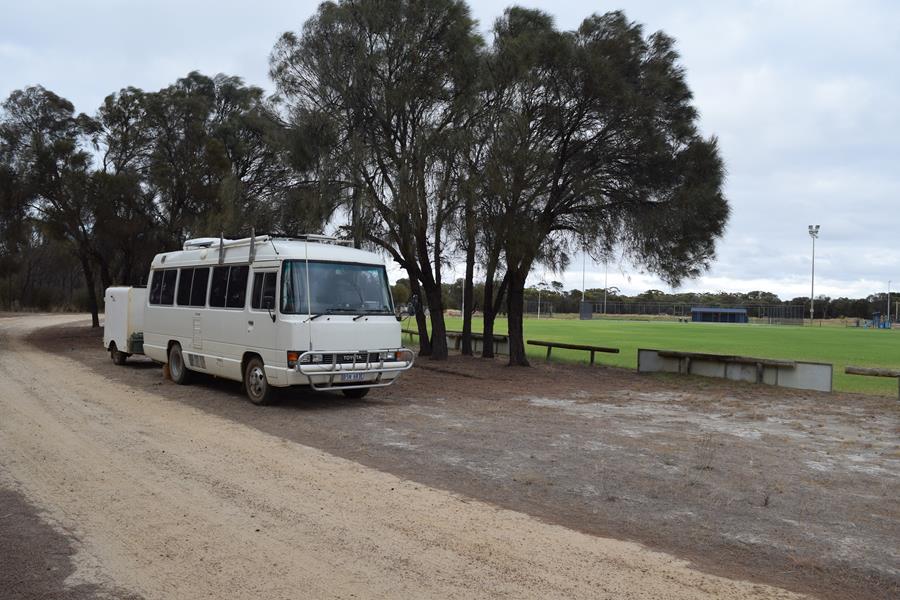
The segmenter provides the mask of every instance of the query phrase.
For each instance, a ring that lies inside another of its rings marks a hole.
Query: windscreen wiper
[[[353,320],[355,321],[365,316],[374,315],[393,315],[394,313],[387,309],[384,308],[380,309],[371,309],[363,310],[363,313],[356,316]]]
[[[318,313],[311,315],[307,320],[307,322],[314,320],[322,316],[324,316],[325,313]]]

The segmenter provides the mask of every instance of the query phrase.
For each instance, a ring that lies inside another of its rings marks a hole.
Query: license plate
[[[341,375],[341,382],[359,382],[365,380],[365,373],[345,373]]]

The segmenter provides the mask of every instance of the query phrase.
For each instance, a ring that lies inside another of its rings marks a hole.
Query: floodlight
[[[820,229],[820,225],[808,225],[808,233],[812,240],[812,258],[811,283],[810,306],[810,321],[812,325],[814,321],[814,293],[815,271],[815,243]]]

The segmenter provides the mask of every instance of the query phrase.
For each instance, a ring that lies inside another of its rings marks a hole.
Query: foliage
[[[180,246],[187,237],[221,231],[231,235],[249,234],[250,230],[293,233],[295,227],[316,231],[332,216],[317,200],[304,195],[304,172],[290,162],[288,133],[260,88],[244,85],[239,78],[220,75],[211,78],[196,72],[155,93],[128,87],[107,97],[94,116],[76,115],[70,102],[39,86],[14,91],[4,103],[0,126],[0,226],[5,234],[0,249],[0,275],[10,275],[24,246],[36,258],[51,239],[67,242],[82,267],[89,308],[98,324],[97,278],[102,289],[114,283],[139,284],[145,281],[151,257],[158,251]],[[17,295],[11,288],[12,278],[7,279],[7,302],[28,300],[31,280],[26,276]]]
[[[473,104],[477,72],[477,51],[481,43],[465,3],[458,0],[393,0],[365,1],[344,0],[321,4],[316,14],[306,22],[300,34],[286,32],[273,49],[270,72],[282,97],[291,106],[295,127],[308,128],[310,121],[326,123],[327,130],[335,133],[332,147],[317,146],[309,154],[328,154],[337,170],[330,176],[342,179],[354,221],[366,217],[365,240],[388,253],[409,275],[414,291],[420,284],[431,313],[433,339],[421,347],[424,353],[440,359],[447,357],[441,299],[441,266],[446,261],[447,229],[460,204],[457,189],[461,153],[465,142],[464,128]],[[418,319],[420,330],[426,332],[423,314]],[[359,231],[360,223],[353,222],[349,229]]]
[[[550,16],[538,11],[511,7],[495,25],[493,52],[487,66],[499,116],[484,171],[503,229],[504,251],[509,283],[507,306],[510,320],[510,364],[527,364],[521,331],[525,280],[535,263],[564,266],[570,245],[591,247],[608,254],[614,246],[673,284],[699,274],[713,260],[715,240],[722,234],[729,211],[721,190],[725,173],[714,139],[704,139],[696,132],[696,113],[672,39],[660,32],[644,37],[641,26],[627,21],[620,11],[587,18],[576,32],[557,31]]]

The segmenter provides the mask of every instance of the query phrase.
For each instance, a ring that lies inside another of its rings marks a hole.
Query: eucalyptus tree
[[[149,159],[154,140],[148,112],[148,94],[134,87],[128,87],[106,97],[93,117],[82,117],[82,122],[96,154],[96,168],[92,176],[92,189],[91,200],[97,229],[103,232],[103,236],[95,236],[93,247],[94,259],[98,267],[103,288],[114,283],[133,285],[145,282],[150,260],[155,253],[165,248],[166,240],[159,234],[155,212],[154,195],[146,184]]]
[[[568,248],[586,245],[600,255],[615,248],[672,284],[701,273],[714,257],[715,241],[722,234],[730,210],[722,192],[724,169],[715,138],[702,138],[697,129],[698,116],[672,39],[660,31],[645,37],[642,27],[618,12],[588,17],[575,32],[556,30],[550,16],[539,11],[511,7],[495,24],[491,76],[502,97],[499,120],[485,171],[495,200],[504,235],[511,364],[527,365],[522,334],[525,279],[536,263],[565,264]]]
[[[253,225],[260,229],[276,229],[280,213],[280,203],[291,187],[292,173],[285,156],[283,128],[260,88],[245,85],[240,78],[220,74],[213,77],[194,72],[158,92],[145,94],[143,101],[143,130],[135,135],[148,135],[149,145],[140,159],[143,180],[152,194],[156,220],[162,227],[165,239],[170,243],[180,243],[188,236],[211,231],[247,233]],[[109,147],[118,150],[120,144]]]
[[[416,315],[424,353],[443,359],[447,354],[441,294],[441,266],[447,258],[447,230],[455,216],[459,197],[456,191],[460,155],[456,130],[464,130],[472,106],[478,52],[481,42],[466,4],[459,0],[342,0],[322,3],[315,15],[306,22],[300,34],[285,32],[272,51],[270,72],[279,92],[294,112],[330,120],[337,136],[332,156],[341,171],[348,198],[372,218],[365,236],[367,242],[384,250],[409,274],[412,292],[421,291],[431,312],[431,343],[429,347],[424,313]]]
[[[12,287],[13,277],[19,269],[20,256],[26,245],[24,223],[27,217],[26,207],[27,199],[23,181],[21,175],[14,170],[11,165],[6,164],[0,155],[0,279],[6,279],[7,286],[5,292],[8,308],[12,310],[14,294]]]
[[[18,178],[28,208],[53,236],[68,243],[81,264],[86,285],[93,326],[98,327],[99,323],[92,244],[95,231],[95,221],[91,206],[91,156],[84,146],[84,131],[80,117],[75,112],[72,103],[39,85],[12,92],[3,104],[3,113],[0,119],[0,153],[5,167]]]

